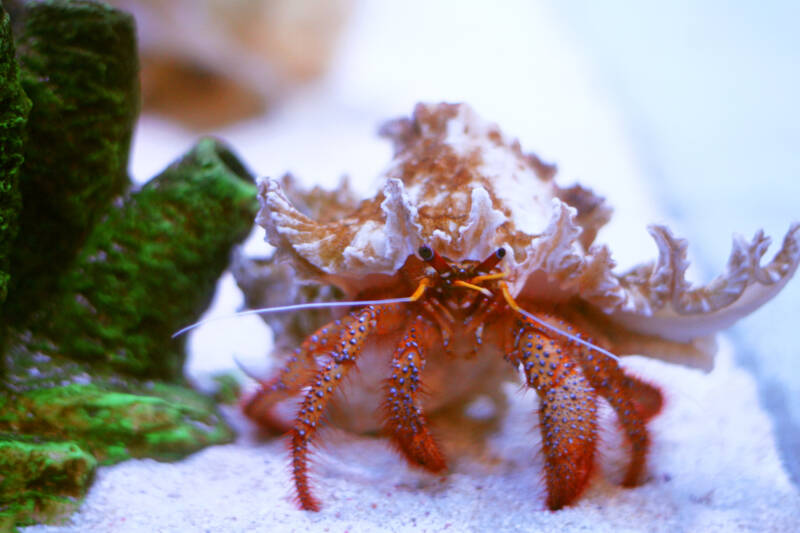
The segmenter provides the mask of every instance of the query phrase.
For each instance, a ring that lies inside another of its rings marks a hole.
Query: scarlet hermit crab
[[[408,462],[433,472],[445,471],[447,462],[429,428],[426,414],[486,394],[496,398],[501,383],[519,376],[538,393],[548,507],[554,510],[574,502],[588,483],[597,451],[598,401],[607,401],[615,412],[630,446],[630,459],[622,483],[630,487],[642,481],[650,439],[646,424],[663,406],[659,388],[625,372],[616,356],[639,354],[706,367],[715,347],[711,335],[772,298],[792,276],[800,260],[800,225],[792,225],[778,254],[765,267],[759,263],[770,241],[759,231],[751,242],[736,238],[726,273],[704,287],[692,287],[685,279],[686,243],[661,226],[649,227],[659,249],[658,260],[616,275],[608,247],[592,244],[599,229],[612,214],[602,198],[580,185],[562,188],[554,182],[555,169],[506,138],[495,125],[481,121],[467,105],[418,105],[411,118],[388,122],[381,131],[394,142],[394,157],[374,198],[357,202],[345,182],[338,191],[299,192],[290,177],[260,182],[261,209],[257,219],[277,253],[266,265],[239,257],[234,273],[253,304],[272,305],[340,298],[351,312],[320,325],[289,315],[270,318],[284,366],[243,403],[245,413],[264,427],[287,429],[291,440],[292,471],[299,507],[312,511],[321,507],[309,484],[309,448],[324,420],[358,432],[381,428]],[[278,406],[302,395],[302,400],[290,424],[277,413]],[[346,399],[336,393],[348,373],[352,379]],[[298,349],[285,350],[297,338]]]

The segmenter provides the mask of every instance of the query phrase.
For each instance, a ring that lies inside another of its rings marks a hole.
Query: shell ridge
[[[472,188],[470,196],[471,204],[467,222],[459,227],[457,231],[463,248],[458,251],[466,257],[481,258],[489,254],[495,248],[498,228],[507,221],[506,216],[500,211],[493,208],[492,201],[488,191],[482,185]]]
[[[385,223],[383,228],[385,239],[385,248],[383,252],[383,258],[387,268],[386,273],[390,273],[400,268],[408,256],[412,254],[422,240],[422,227],[418,220],[419,216],[417,208],[411,202],[403,182],[396,178],[389,178],[384,188],[385,199],[379,205],[385,217]]]
[[[760,230],[749,243],[741,237],[735,237],[725,272],[706,285],[689,289],[690,285],[683,277],[686,263],[686,240],[673,238],[666,228],[659,226],[650,227],[659,248],[660,256],[648,277],[641,277],[641,268],[635,270],[622,279],[623,284],[634,297],[650,302],[652,313],[644,314],[617,311],[611,314],[613,320],[635,332],[659,336],[665,339],[683,342],[711,334],[730,325],[759,307],[776,295],[794,274],[800,261],[800,225],[792,224],[775,258],[765,267],[759,266],[770,240]]]

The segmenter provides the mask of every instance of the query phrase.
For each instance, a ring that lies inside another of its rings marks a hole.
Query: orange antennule
[[[476,284],[480,283],[484,281],[489,281],[503,279],[509,276],[508,272],[497,272],[499,273],[488,274],[476,276],[470,280],[470,283]]]
[[[486,296],[490,297],[494,296],[493,293],[484,287],[481,287],[472,283],[460,280],[456,280],[458,281],[453,282],[453,285],[474,290],[480,292]]]
[[[425,291],[431,284],[431,280],[428,278],[423,278],[420,282],[413,294],[408,298],[408,302],[413,302],[419,300],[422,296]]]

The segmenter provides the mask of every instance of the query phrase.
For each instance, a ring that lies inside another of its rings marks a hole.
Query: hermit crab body
[[[662,408],[661,391],[622,370],[616,356],[638,353],[707,368],[714,348],[710,336],[774,296],[793,274],[800,259],[800,225],[792,226],[775,258],[766,267],[759,264],[769,242],[760,232],[751,242],[736,240],[726,273],[705,287],[692,287],[685,281],[686,245],[661,226],[650,227],[660,251],[658,260],[618,276],[607,247],[592,244],[599,228],[609,219],[611,210],[599,196],[578,185],[563,189],[554,183],[555,170],[504,137],[496,126],[483,122],[466,105],[419,105],[411,118],[392,121],[381,130],[395,143],[395,155],[376,197],[356,203],[345,182],[340,191],[300,193],[290,179],[261,181],[259,222],[277,253],[264,264],[240,258],[234,270],[252,305],[278,305],[331,297],[351,301],[352,310],[341,318],[316,316],[317,324],[271,315],[279,349],[286,353],[281,371],[261,382],[259,391],[243,403],[246,414],[265,427],[288,429],[291,441],[292,469],[298,504],[311,511],[320,507],[309,486],[308,450],[324,420],[359,432],[381,428],[410,463],[436,473],[446,469],[446,460],[430,430],[426,414],[486,393],[496,398],[500,383],[520,376],[538,394],[548,505],[553,510],[573,502],[587,485],[597,448],[598,401],[607,401],[617,416],[631,450],[623,485],[641,483],[650,438],[645,424]],[[288,428],[275,407],[295,397],[303,398]],[[360,380],[349,387],[346,402],[336,394],[340,384],[357,367]],[[264,290],[280,284],[280,291]],[[300,348],[286,350],[295,341]]]

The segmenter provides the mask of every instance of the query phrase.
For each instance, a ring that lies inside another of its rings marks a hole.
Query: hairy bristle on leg
[[[404,315],[393,306],[373,307],[369,306],[350,314],[338,327],[338,338],[328,350],[330,359],[309,383],[309,387],[298,412],[291,435],[292,472],[296,487],[298,503],[302,509],[316,511],[320,508],[319,501],[312,495],[308,477],[308,462],[309,446],[320,424],[327,406],[344,377],[353,368],[368,336],[374,332],[380,333],[398,326]]]
[[[507,357],[522,368],[528,385],[536,390],[540,400],[539,415],[545,461],[545,476],[547,488],[547,505],[553,511],[573,502],[586,487],[594,467],[594,457],[597,446],[597,414],[596,395],[578,364],[572,361],[567,350],[563,350],[562,343],[546,335],[537,324],[524,318],[520,330],[514,333],[516,340],[515,351]]]
[[[435,332],[432,325],[419,316],[409,324],[391,362],[392,376],[386,381],[385,388],[386,399],[383,406],[385,419],[385,429],[397,447],[411,463],[433,472],[439,472],[446,468],[445,459],[429,430],[419,402],[421,383],[420,375],[425,365],[424,347],[428,345]]]
[[[641,483],[646,464],[646,457],[650,443],[646,422],[661,410],[663,399],[659,389],[625,373],[616,361],[595,354],[580,347],[575,350],[579,361],[595,390],[607,400],[615,412],[631,447],[631,459],[622,482],[623,486],[635,486]]]
[[[260,389],[254,394],[242,402],[242,411],[263,428],[272,431],[277,431],[283,433],[289,430],[291,426],[286,427],[286,423],[280,420],[273,411],[276,404],[294,396],[307,385],[318,370],[316,358],[329,352],[340,334],[341,320],[334,320],[320,328],[307,338],[295,352],[289,357],[281,370],[271,379],[260,381]]]

